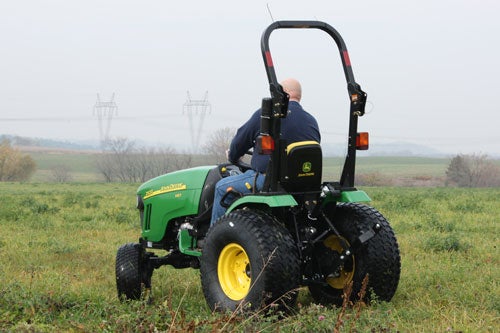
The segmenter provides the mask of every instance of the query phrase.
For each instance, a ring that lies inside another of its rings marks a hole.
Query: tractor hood
[[[137,194],[141,196],[143,200],[147,200],[156,196],[167,193],[196,190],[201,190],[209,170],[213,168],[213,166],[200,166],[202,167],[197,167],[173,172],[162,175],[152,179],[142,184],[137,190]]]
[[[138,188],[137,193],[142,199],[145,208],[145,212],[142,220],[142,239],[149,241],[157,242],[163,239],[168,224],[171,220],[179,217],[193,215],[197,214],[203,186],[208,173],[215,166],[203,166],[172,172],[152,179],[144,183]]]

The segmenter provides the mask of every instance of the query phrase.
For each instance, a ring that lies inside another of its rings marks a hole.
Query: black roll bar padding
[[[272,110],[272,99],[267,97],[262,99],[261,115],[260,130],[260,134],[263,135],[269,135],[270,133],[271,128]]]
[[[275,84],[277,85],[271,84],[270,88],[273,104],[272,103],[273,109],[273,118],[285,118],[288,112],[289,94],[285,92],[280,84]]]
[[[261,50],[263,59],[270,88],[271,97],[273,102],[273,118],[279,118],[285,117],[289,100],[284,95],[288,96],[283,90],[277,79],[269,46],[269,39],[272,32],[277,29],[318,29],[324,31],[332,37],[338,48],[340,55],[346,80],[350,103],[350,115],[348,145],[348,151],[344,165],[340,182],[341,188],[354,188],[354,181],[356,150],[357,120],[364,112],[367,95],[355,81],[348,52],[342,37],[334,28],[325,22],[317,21],[276,21],[267,27],[263,33],[261,39]],[[278,171],[279,167],[276,162],[279,157],[279,153],[277,152],[271,157],[274,162],[273,171]],[[277,147],[280,134],[278,130],[273,132],[272,135]],[[273,179],[271,183],[271,188],[276,188],[277,175],[270,175]],[[275,127],[280,127],[279,123],[279,119],[275,119],[276,121]]]
[[[264,154],[262,145],[262,141],[264,137],[269,137],[274,138],[272,131],[273,126],[272,107],[272,99],[268,97],[262,98],[260,121],[260,132],[258,136],[255,140],[254,150],[259,154]]]

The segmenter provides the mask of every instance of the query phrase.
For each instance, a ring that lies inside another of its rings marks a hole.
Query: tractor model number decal
[[[147,191],[143,199],[147,199],[149,198],[157,195],[175,191],[186,190],[187,188],[186,184],[181,183],[177,183],[175,184],[171,184],[166,186],[162,186],[160,189],[156,190],[151,190]]]
[[[312,163],[310,162],[304,162],[302,166],[302,173],[300,173],[296,176],[301,177],[310,176],[314,176],[314,172],[311,172],[312,168]]]

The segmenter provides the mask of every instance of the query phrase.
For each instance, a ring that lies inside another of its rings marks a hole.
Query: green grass
[[[126,242],[137,242],[140,232],[134,207],[136,184],[92,184],[0,183],[0,331],[27,332],[71,331],[76,332],[147,332],[156,330],[167,332],[197,332],[230,331],[331,332],[341,322],[340,332],[496,332],[500,326],[500,269],[498,244],[500,208],[498,201],[500,189],[399,188],[381,187],[364,189],[374,200],[371,204],[383,213],[391,223],[399,241],[402,259],[402,271],[399,287],[391,303],[375,302],[370,306],[343,310],[314,304],[306,289],[301,290],[295,315],[277,320],[276,316],[254,316],[245,318],[210,313],[202,295],[198,270],[163,267],[155,272],[153,279],[154,298],[151,304],[140,302],[121,303],[117,300],[114,273],[114,261],[117,248]]]
[[[419,321],[433,321],[442,331],[449,326],[457,330],[474,331],[494,331],[499,327],[500,291],[498,284],[500,277],[498,244],[500,208],[498,204],[499,189],[427,189],[373,188],[368,191],[374,199],[373,205],[379,208],[393,224],[402,248],[402,275],[400,287],[393,303],[396,312],[408,321],[403,327],[413,330],[426,330],[423,322],[410,323],[409,319],[414,318]]]

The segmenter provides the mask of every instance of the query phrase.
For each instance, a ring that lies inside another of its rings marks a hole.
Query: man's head
[[[288,99],[291,101],[295,101],[300,102],[302,94],[302,91],[300,83],[295,79],[291,78],[287,78],[289,79],[286,79],[281,82],[281,86],[282,86],[284,91],[289,94],[290,98]]]

